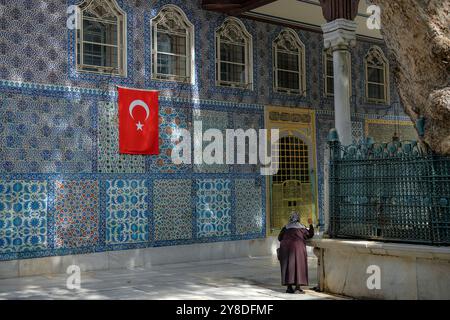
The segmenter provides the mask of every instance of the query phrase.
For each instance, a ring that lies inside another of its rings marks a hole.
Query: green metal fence
[[[336,238],[354,238],[439,245],[450,245],[450,159],[430,154],[415,141],[394,142],[379,144],[373,143],[370,138],[359,145],[341,146],[334,131],[331,131],[329,139],[330,154],[329,187],[329,207],[330,217],[329,236]]]

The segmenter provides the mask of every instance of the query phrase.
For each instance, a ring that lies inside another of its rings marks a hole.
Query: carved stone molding
[[[350,20],[342,19],[338,19],[321,26],[324,33],[324,46],[326,50],[330,48],[333,50],[347,49],[356,45],[356,30],[357,26],[355,22]]]

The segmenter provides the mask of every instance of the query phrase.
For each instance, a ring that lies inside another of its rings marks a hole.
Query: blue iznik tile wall
[[[274,92],[272,82],[272,42],[283,28],[279,26],[247,19],[241,19],[253,39],[253,90],[217,87],[215,83],[214,32],[224,21],[225,15],[201,10],[199,0],[166,0],[160,1],[116,0],[127,16],[127,77],[80,73],[76,71],[75,32],[66,27],[68,5],[81,3],[77,0],[0,0],[0,260],[4,260],[217,241],[261,238],[266,236],[266,184],[256,165],[176,165],[171,162],[171,152],[179,140],[177,133],[181,128],[192,132],[194,121],[203,120],[203,130],[210,128],[264,128],[264,105],[308,108],[316,110],[319,209],[323,203],[323,158],[328,130],[333,127],[333,101],[323,95],[323,38],[319,32],[296,30],[305,46],[306,74],[306,94],[303,98]],[[182,9],[195,28],[195,66],[193,85],[153,80],[152,73],[150,21],[165,4],[174,4]],[[117,97],[115,85],[160,90],[160,155],[148,156],[118,155]],[[364,55],[373,43],[360,40],[352,52],[353,132],[355,140],[363,139],[364,120],[368,117],[394,119],[391,106],[369,105],[364,100]],[[397,103],[398,97],[391,77],[391,105]],[[385,51],[384,43],[376,43]]]
[[[112,244],[143,242],[148,242],[149,238],[149,225],[148,218],[149,214],[148,205],[148,189],[145,180],[129,180],[120,179],[116,180],[106,180],[106,242]]]

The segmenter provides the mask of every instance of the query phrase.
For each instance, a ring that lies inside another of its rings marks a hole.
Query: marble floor
[[[66,285],[68,275],[40,276],[0,280],[0,299],[168,299],[181,300],[185,299],[196,300],[214,299],[285,300],[344,299],[339,297],[316,292],[307,288],[306,294],[285,294],[285,288],[280,285],[280,278],[278,261],[272,257],[251,257],[236,259],[186,263],[157,266],[150,268],[138,268],[131,270],[122,270],[91,272],[81,272],[81,289],[69,290]],[[317,260],[309,257],[310,288],[317,284],[316,268]]]

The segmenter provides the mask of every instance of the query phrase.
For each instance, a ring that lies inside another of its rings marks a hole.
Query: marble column
[[[341,144],[348,145],[352,143],[351,120],[350,92],[351,80],[351,75],[350,71],[351,59],[350,48],[356,44],[356,22],[345,19],[336,19],[322,26],[324,34],[324,45],[325,49],[331,49],[333,53],[334,83],[334,98],[335,120],[335,128],[337,129]]]

